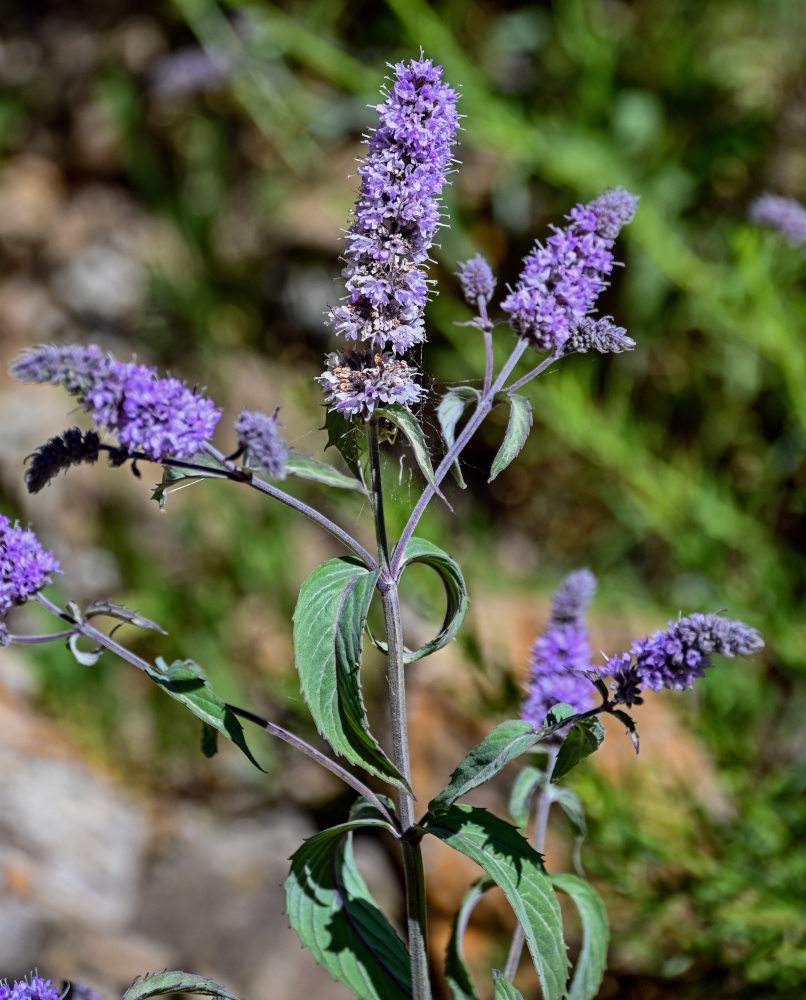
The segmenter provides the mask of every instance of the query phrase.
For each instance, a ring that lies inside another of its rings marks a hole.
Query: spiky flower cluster
[[[728,619],[713,613],[705,614],[697,613],[670,623],[665,631],[658,631],[633,643],[631,653],[622,653],[609,659],[605,671],[613,676],[613,702],[630,705],[641,702],[640,692],[645,686],[657,691],[663,688],[682,690],[691,687],[695,679],[704,675],[705,669],[713,663],[710,658],[712,654],[734,657],[738,655],[749,655],[763,648],[763,639],[758,631],[740,621]]]
[[[635,341],[626,334],[626,330],[615,325],[611,317],[605,317],[595,320],[589,316],[582,318],[572,331],[562,348],[563,353],[585,353],[591,350],[595,350],[601,353],[620,353],[624,351],[634,349]]]
[[[59,564],[51,552],[43,549],[33,532],[12,524],[5,515],[0,514],[0,617],[5,617],[12,607],[21,605],[45,585],[51,582],[50,573],[61,572]]]
[[[326,389],[329,401],[338,410],[347,416],[370,415],[378,403],[399,403],[408,406],[416,402],[419,396],[419,386],[413,381],[407,362],[389,353],[347,352],[343,354],[332,353],[327,356],[328,369],[318,379]]]
[[[377,398],[363,389],[374,385],[374,374],[356,382],[356,395],[347,390],[333,391],[332,369],[339,367],[354,370],[368,358],[372,369],[377,367],[376,356],[399,355],[425,339],[423,313],[429,292],[425,266],[441,214],[439,199],[452,158],[451,152],[457,126],[456,93],[441,80],[443,68],[423,59],[396,64],[394,79],[382,103],[377,106],[379,125],[368,138],[368,155],[359,168],[361,187],[346,240],[344,271],[347,293],[343,303],[329,311],[328,322],[337,334],[365,347],[350,361],[351,350],[344,354],[320,378],[329,405],[345,414],[371,416]],[[399,370],[387,390],[395,400],[408,405],[418,399],[421,389],[407,370]]]
[[[752,221],[779,231],[790,243],[806,251],[806,207],[793,199],[766,193],[756,199],[749,209],[749,216]]]
[[[620,187],[608,190],[587,205],[578,204],[568,215],[569,225],[563,229],[556,228],[544,247],[537,243],[531,254],[525,258],[525,265],[516,287],[502,303],[502,309],[510,315],[510,322],[515,332],[540,350],[562,349],[577,326],[592,309],[614,266],[612,246],[621,228],[634,218],[638,198]]]
[[[283,479],[286,474],[286,461],[288,454],[288,449],[278,427],[278,410],[271,417],[259,411],[244,410],[236,420],[235,425],[239,445],[245,452],[244,464],[248,467],[264,471],[271,479]]]
[[[464,297],[469,305],[476,307],[480,298],[486,303],[492,298],[496,284],[496,280],[488,261],[479,253],[474,257],[459,265],[458,275]]]
[[[6,982],[0,982],[0,1000],[59,1000],[59,993],[50,980],[32,974],[31,979],[16,981],[10,984]]]
[[[47,345],[29,351],[11,367],[11,374],[22,381],[62,385],[81,402],[96,424],[114,433],[121,447],[131,453],[139,451],[156,461],[168,457],[191,458],[212,435],[220,415],[213,402],[193,392],[175,378],[158,379],[156,369],[144,365],[120,362],[94,345],[88,347]]]
[[[596,589],[596,579],[589,570],[584,569],[569,575],[554,595],[551,617],[544,633],[538,636],[531,649],[529,685],[520,716],[537,728],[542,724],[550,708],[560,702],[567,702],[577,711],[583,711],[590,707],[591,697],[595,690],[585,673],[591,669],[590,663],[591,653],[584,616]]]

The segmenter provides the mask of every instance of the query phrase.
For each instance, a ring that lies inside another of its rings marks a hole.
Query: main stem
[[[411,788],[411,774],[406,713],[404,649],[397,582],[390,570],[390,556],[384,515],[379,442],[377,420],[371,419],[367,425],[371,500],[375,523],[381,574],[379,581],[387,640],[389,701],[393,762]],[[413,798],[400,788],[397,795],[399,820],[403,833],[401,844],[405,885],[406,916],[411,967],[413,1000],[431,1000],[428,964],[424,873],[420,840],[414,829],[415,820]]]

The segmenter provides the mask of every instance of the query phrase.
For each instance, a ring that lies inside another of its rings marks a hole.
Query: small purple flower
[[[244,464],[248,467],[263,470],[271,479],[283,479],[286,474],[286,461],[288,450],[278,428],[277,410],[271,417],[261,412],[244,410],[235,422],[235,427],[240,447],[246,452]]]
[[[611,317],[605,317],[595,321],[590,315],[582,318],[576,326],[571,331],[568,339],[563,346],[563,353],[585,353],[592,349],[602,353],[618,353],[635,348],[635,341],[626,334],[626,330],[615,325]]]
[[[33,532],[12,524],[6,516],[0,514],[0,616],[5,617],[12,607],[24,604],[36,592],[51,582],[50,573],[61,572],[59,564],[51,552],[43,549]]]
[[[591,654],[584,614],[596,588],[595,576],[587,570],[581,570],[569,575],[554,595],[552,615],[544,633],[536,638],[531,650],[529,688],[521,710],[521,717],[537,728],[541,726],[550,708],[559,702],[566,702],[579,712],[589,709],[595,689],[585,673],[591,670],[590,660]]]
[[[0,982],[0,1000],[58,1000],[59,993],[50,980],[32,974],[31,979],[16,981],[11,984]]]
[[[326,393],[326,401],[331,407],[347,416],[362,416],[366,419],[370,418],[376,406],[388,403],[399,403],[408,407],[419,399],[421,388],[412,378],[407,362],[390,354],[348,351],[344,353],[332,353],[327,356],[328,369],[318,379]]]
[[[468,304],[476,308],[480,297],[486,304],[490,300],[494,292],[496,281],[491,268],[486,259],[480,254],[459,265],[458,276],[464,297]]]
[[[749,210],[749,217],[752,221],[779,231],[790,243],[806,251],[806,208],[797,201],[793,199],[766,193],[755,199]]]
[[[383,101],[377,107],[379,126],[369,135],[367,156],[359,168],[361,186],[346,239],[344,275],[347,293],[342,303],[329,311],[328,322],[335,332],[373,355],[401,354],[425,340],[423,313],[430,292],[425,266],[437,227],[441,224],[442,212],[439,200],[452,159],[452,148],[458,123],[455,92],[441,80],[443,69],[424,59],[394,65],[395,76]],[[343,399],[331,396],[342,413],[366,411],[363,401],[353,412]],[[419,389],[396,394],[396,400],[407,405],[418,397]],[[319,379],[327,391],[330,385],[329,370]]]
[[[628,704],[636,703],[638,691],[643,687],[649,687],[656,691],[665,688],[682,690],[691,687],[695,679],[704,675],[705,669],[711,665],[711,655],[715,653],[725,656],[749,655],[763,648],[764,640],[758,631],[740,621],[723,618],[719,615],[697,613],[670,623],[665,631],[658,631],[633,643],[631,653],[623,653],[609,659],[604,672],[615,676],[613,701]]]
[[[122,363],[93,345],[85,348],[76,345],[56,346],[50,345],[29,351],[11,367],[11,375],[23,381],[60,384],[77,397],[97,424],[116,434],[121,447],[129,452],[142,451],[155,462],[170,457],[185,458],[193,456],[212,435],[220,415],[212,401],[196,394],[175,378],[157,379],[156,369],[134,363]]]
[[[569,225],[564,229],[555,228],[544,247],[538,244],[524,262],[525,266],[516,287],[502,303],[502,309],[510,315],[510,323],[518,335],[529,340],[537,349],[548,350],[562,348],[580,322],[593,308],[614,266],[612,247],[620,228],[632,220],[639,199],[620,187],[606,191],[588,205],[579,204],[568,214]]]

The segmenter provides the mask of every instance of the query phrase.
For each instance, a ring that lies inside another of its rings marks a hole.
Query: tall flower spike
[[[727,619],[717,614],[702,614],[698,613],[671,622],[665,631],[658,631],[633,643],[631,652],[633,663],[628,652],[609,658],[605,672],[615,677],[613,701],[629,704],[637,702],[637,695],[641,688],[648,687],[656,691],[665,688],[682,690],[691,687],[695,679],[704,675],[705,669],[713,663],[710,658],[713,653],[730,657],[753,654],[763,648],[764,642],[760,632],[740,621]]]
[[[796,200],[766,193],[756,199],[749,209],[749,216],[752,221],[777,230],[792,244],[806,251],[806,208]]]
[[[155,461],[170,457],[191,458],[212,435],[220,415],[213,402],[193,392],[175,378],[157,379],[156,369],[134,363],[119,362],[96,346],[82,347],[75,345],[58,346],[50,345],[31,350],[13,364],[9,372],[21,381],[61,384],[82,403],[97,425],[115,433],[122,448],[129,452],[142,451]]]
[[[595,688],[584,673],[590,670],[591,653],[584,615],[596,589],[596,579],[589,570],[584,569],[568,575],[554,595],[551,617],[544,633],[537,637],[531,649],[529,687],[522,706],[521,717],[537,728],[542,724],[550,708],[559,702],[567,702],[577,711],[583,711],[590,707]]]
[[[614,266],[612,245],[621,228],[634,218],[638,198],[620,187],[608,190],[587,205],[578,204],[568,215],[569,225],[564,229],[555,228],[544,247],[537,243],[531,254],[525,258],[525,265],[516,287],[502,303],[502,309],[510,315],[510,323],[517,334],[528,340],[539,350],[562,349],[580,322],[593,308]]]
[[[376,107],[380,123],[368,138],[368,154],[359,168],[361,186],[346,240],[344,276],[348,295],[328,313],[328,323],[336,333],[355,343],[359,355],[370,357],[369,369],[376,369],[375,357],[391,353],[399,355],[425,340],[423,314],[429,292],[425,263],[441,216],[440,197],[451,161],[458,120],[455,92],[441,80],[443,69],[426,59],[395,64],[395,75],[383,101]],[[376,377],[370,370],[364,379],[355,381],[360,397],[353,408],[344,397],[338,397],[340,411],[371,414],[375,405],[364,390]],[[403,385],[398,372],[397,400],[409,405],[419,397],[420,388],[411,378]],[[319,379],[328,391],[332,367]]]
[[[33,532],[12,524],[5,515],[0,514],[0,617],[5,617],[12,607],[22,605],[41,588],[51,582],[50,573],[61,572],[59,564],[51,552],[43,549]]]

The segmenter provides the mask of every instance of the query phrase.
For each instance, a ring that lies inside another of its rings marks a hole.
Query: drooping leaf
[[[436,486],[431,460],[422,430],[414,415],[404,406],[398,403],[392,403],[382,407],[377,407],[374,412],[376,416],[388,420],[402,432],[410,443],[417,463],[427,482],[434,487],[438,495],[444,500],[443,496]]]
[[[508,720],[496,726],[477,746],[472,749],[454,771],[448,785],[431,800],[428,807],[432,813],[450,808],[460,797],[498,773],[508,762],[533,747],[539,736],[534,730],[531,724],[523,720]]]
[[[203,721],[201,733],[201,750],[204,756],[211,758],[217,754],[218,750],[218,731]]]
[[[290,872],[284,884],[289,922],[303,943],[328,970],[335,980],[345,983],[360,1000],[410,1000],[412,993],[409,956],[406,948],[373,899],[354,862],[350,831],[360,826],[391,827],[380,820],[356,819],[312,836],[292,855]]]
[[[366,434],[362,433],[360,428],[349,422],[344,415],[334,410],[327,410],[324,428],[328,434],[328,443],[324,448],[335,447],[342,456],[350,471],[361,484],[362,489],[366,489],[361,461],[366,445]]]
[[[570,896],[576,906],[582,920],[582,947],[577,961],[568,995],[568,1000],[592,1000],[598,993],[606,968],[609,937],[609,929],[605,907],[599,895],[588,882],[572,874],[552,875],[552,882],[556,888]]]
[[[523,996],[520,992],[513,984],[509,982],[501,972],[497,970],[493,970],[494,996],[495,1000],[523,1000]]]
[[[528,437],[533,421],[531,404],[527,398],[516,394],[502,394],[510,406],[510,411],[508,425],[503,442],[493,462],[488,482],[492,482],[514,459],[523,447]]]
[[[451,935],[446,950],[445,975],[453,1000],[478,1000],[471,973],[464,956],[463,940],[471,912],[484,893],[496,883],[486,874],[479,879],[468,889],[454,918]]]
[[[631,716],[626,712],[619,709],[614,709],[611,713],[620,720],[625,727],[634,747],[636,754],[639,752],[639,738],[635,722]]]
[[[444,585],[447,603],[445,616],[441,628],[435,637],[413,652],[407,650],[405,654],[405,662],[411,662],[431,654],[444,646],[455,637],[463,621],[468,603],[467,589],[459,566],[447,553],[429,541],[412,536],[406,546],[400,566],[399,578],[407,566],[416,563],[427,565],[438,574]]]
[[[370,571],[355,558],[341,557],[322,563],[302,584],[294,616],[294,637],[295,659],[303,694],[318,730],[336,752],[381,778],[407,789],[406,781],[382,750],[370,732],[361,692],[359,672],[363,635],[367,614],[380,570]]]
[[[451,808],[430,818],[424,827],[426,831],[478,863],[504,892],[522,927],[543,991],[544,1000],[560,1000],[564,995],[568,968],[560,908],[550,880],[544,869],[541,857],[515,827],[485,810],[455,803]]]
[[[479,398],[479,391],[471,387],[462,386],[451,389],[442,397],[437,410],[437,416],[447,452],[452,447],[455,441],[455,433],[458,422],[468,405]],[[452,464],[452,471],[460,488],[466,488],[458,460]]]
[[[81,637],[77,634],[73,634],[68,639],[67,643],[70,650],[77,662],[84,666],[94,666],[98,661],[103,652],[103,647],[99,646],[91,650],[83,650],[78,647],[78,642]]]
[[[571,789],[566,787],[552,786],[550,792],[552,803],[556,803],[562,808],[572,825],[577,835],[583,837],[587,834],[587,829],[583,807],[578,795]]]
[[[237,996],[211,979],[181,971],[165,971],[135,978],[121,1000],[148,1000],[153,997],[179,993],[196,994],[221,998],[225,1000],[238,1000]]]
[[[260,771],[264,770],[253,756],[247,744],[240,721],[212,689],[202,668],[192,660],[178,660],[169,665],[161,658],[157,658],[155,666],[147,666],[147,674],[171,696],[183,704],[206,724],[233,742]]]
[[[527,766],[519,773],[512,787],[509,803],[509,811],[517,827],[525,833],[528,822],[532,799],[535,791],[540,785],[544,778],[544,772],[535,766]]]
[[[285,467],[287,472],[300,478],[316,481],[329,486],[340,488],[365,492],[363,483],[352,476],[346,475],[334,467],[311,456],[297,451],[289,451],[286,457]]]
[[[156,631],[164,635],[168,634],[161,626],[139,614],[136,610],[130,609],[123,605],[117,604],[107,600],[99,600],[91,603],[84,611],[84,618],[89,619],[95,616],[109,616],[137,627]]]
[[[560,749],[551,777],[551,783],[555,782],[566,774],[582,760],[589,755],[597,750],[604,738],[604,728],[600,720],[595,717],[588,717],[573,724]]]

